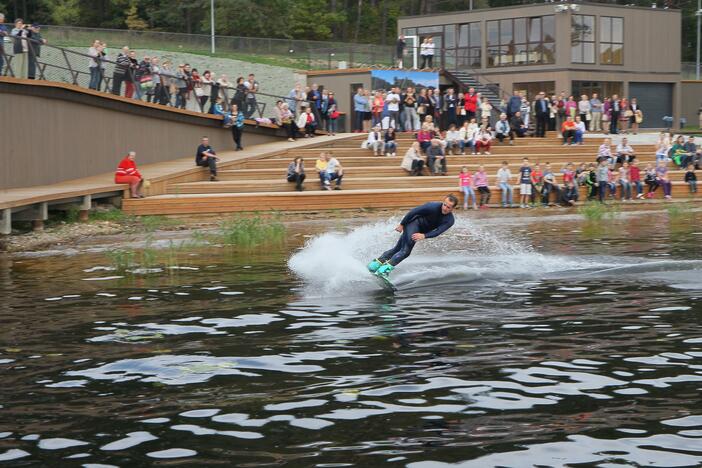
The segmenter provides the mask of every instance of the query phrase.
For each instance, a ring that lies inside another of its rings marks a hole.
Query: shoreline
[[[58,222],[42,231],[21,233],[0,238],[0,255],[17,255],[37,253],[56,254],[86,250],[106,250],[128,244],[132,245],[143,243],[146,236],[153,241],[191,239],[198,233],[214,232],[226,220],[235,217],[250,217],[255,216],[237,216],[208,215],[192,217],[151,217],[152,221],[142,224],[139,218],[129,218],[119,221]],[[303,212],[280,213],[279,221],[289,230],[301,234],[313,227],[329,227],[342,222],[341,227],[402,216],[407,210],[393,209],[362,209],[323,211],[307,213]],[[530,222],[563,217],[588,218],[580,211],[586,204],[582,202],[573,207],[554,206],[525,209],[516,208],[508,209],[492,207],[486,210],[458,209],[456,213],[458,218],[466,216],[476,220],[487,220],[491,223],[510,224],[511,220],[522,223],[526,220]],[[671,208],[671,216],[682,216],[687,212],[702,211],[702,203],[696,203],[696,199],[678,199],[671,201],[648,201],[625,203],[618,202],[606,204],[604,210],[608,216],[632,216],[637,214],[660,213]],[[262,214],[264,219],[269,216]]]

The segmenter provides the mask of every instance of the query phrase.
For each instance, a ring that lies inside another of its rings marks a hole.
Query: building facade
[[[668,126],[661,120],[665,116],[674,116],[677,125],[681,109],[680,61],[681,15],[679,10],[672,10],[589,3],[542,3],[538,4],[399,18],[397,31],[409,38],[408,45],[419,44],[426,36],[431,36],[437,48],[433,66],[453,70],[466,70],[483,83],[497,83],[506,94],[516,90],[525,91],[530,98],[540,91],[577,96],[596,92],[602,97],[614,94],[629,98],[636,97],[644,113],[643,127],[656,128]],[[408,47],[408,53],[413,54],[418,48]],[[406,57],[405,64],[412,63],[412,57]]]

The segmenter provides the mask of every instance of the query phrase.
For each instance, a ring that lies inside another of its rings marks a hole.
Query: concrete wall
[[[0,100],[3,109],[0,115],[0,189],[4,189],[49,184],[114,171],[118,163],[130,149],[136,151],[141,164],[161,162],[194,155],[201,136],[208,135],[215,150],[222,151],[234,149],[230,131],[221,127],[221,120],[187,111],[178,111],[80,88],[65,84],[0,78]],[[280,140],[276,130],[255,128],[246,126],[243,139],[244,146]]]
[[[702,109],[702,81],[683,81],[681,84],[682,101],[681,116],[686,118],[688,126],[692,125],[697,127],[702,128],[699,124],[699,117],[698,112],[701,107]]]

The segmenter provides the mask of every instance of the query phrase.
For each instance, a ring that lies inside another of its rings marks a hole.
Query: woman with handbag
[[[333,92],[329,92],[328,97],[328,106],[326,115],[327,123],[327,130],[329,136],[334,136],[336,133],[338,119],[340,115],[338,109],[338,105]]]
[[[634,115],[630,108],[628,98],[622,98],[620,102],[620,107],[621,111],[619,115],[619,132],[627,134],[628,132],[630,118]]]
[[[639,105],[638,106],[637,98],[632,98],[628,109],[631,113],[630,121],[629,121],[632,132],[636,135],[638,131],[640,125],[643,121],[643,113]]]
[[[612,102],[611,98],[605,96],[603,103],[603,110],[601,120],[602,130],[605,135],[609,134],[610,128],[610,122],[612,115]]]

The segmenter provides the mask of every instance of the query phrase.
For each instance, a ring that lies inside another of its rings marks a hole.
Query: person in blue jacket
[[[405,215],[395,230],[401,233],[401,237],[393,248],[385,252],[379,257],[371,261],[367,266],[369,271],[378,275],[387,277],[397,264],[409,256],[416,242],[424,239],[436,237],[448,230],[456,222],[452,213],[458,202],[458,198],[452,194],[448,194],[442,202],[430,202],[412,209]]]

